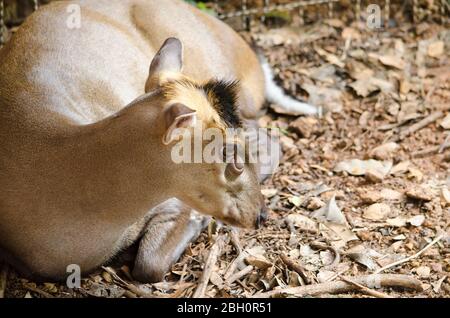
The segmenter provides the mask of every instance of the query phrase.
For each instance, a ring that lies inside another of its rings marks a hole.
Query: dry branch
[[[334,282],[329,282],[311,285],[274,290],[268,292],[255,294],[253,297],[267,298],[282,295],[293,295],[299,297],[320,295],[323,294],[335,294],[344,293],[361,289],[352,283],[350,283],[343,281],[332,281]],[[397,287],[410,289],[418,291],[422,291],[421,282],[413,277],[407,275],[391,274],[375,274],[373,275],[369,275],[351,278],[353,281],[361,285],[379,287]]]
[[[226,281],[227,284],[230,285],[237,280],[238,280],[247,275],[253,271],[253,266],[251,265],[249,265],[245,267],[245,268],[238,272],[230,276]]]
[[[307,273],[306,269],[297,262],[293,260],[286,255],[285,254],[281,254],[280,256],[282,261],[285,263],[288,268],[298,273],[306,284],[311,284],[311,280],[308,274]]]
[[[238,254],[241,254],[243,250],[242,245],[239,238],[239,233],[237,229],[233,228],[229,231],[229,232],[232,244],[236,250]]]
[[[367,287],[352,280],[341,275],[338,275],[339,279],[340,278],[344,281],[352,284],[359,288],[361,291],[371,296],[373,296],[379,298],[394,298],[388,295],[374,290]]]
[[[55,298],[54,296],[40,289],[29,284],[24,284],[24,287],[29,290],[40,295],[44,298]]]
[[[207,260],[201,277],[197,288],[194,293],[192,297],[195,298],[204,298],[206,290],[208,284],[214,267],[221,252],[224,241],[224,236],[219,236],[211,248],[209,255]]]
[[[151,298],[155,297],[150,293],[147,293],[143,291],[139,288],[133,284],[129,283],[125,281],[117,275],[117,274],[112,268],[108,267],[102,266],[102,269],[109,273],[113,278],[116,282],[118,284],[125,288],[126,288],[131,292],[140,297],[145,298]]]
[[[235,248],[238,254],[238,256],[229,265],[224,276],[224,279],[227,280],[232,276],[236,269],[239,263],[243,261],[243,260],[248,254],[244,251],[241,243],[239,237],[238,233],[235,229],[231,229],[230,234],[231,242]]]
[[[443,233],[436,238],[421,250],[415,254],[401,260],[394,262],[383,267],[377,270],[374,274],[377,274],[382,272],[385,270],[398,265],[409,261],[413,259],[418,257],[433,245],[443,238],[444,234],[445,233]]]
[[[393,140],[397,141],[402,140],[408,136],[434,122],[445,115],[443,111],[436,111],[423,119],[404,130]]]

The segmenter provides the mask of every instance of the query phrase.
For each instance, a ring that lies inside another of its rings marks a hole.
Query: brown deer
[[[143,281],[159,281],[178,258],[192,239],[196,238],[206,222],[196,211],[236,226],[255,228],[265,216],[257,165],[234,160],[220,163],[176,164],[171,159],[171,149],[178,140],[192,136],[179,133],[179,128],[194,129],[199,121],[220,129],[241,127],[258,116],[266,97],[289,109],[312,114],[316,109],[284,95],[272,80],[270,69],[235,32],[222,22],[179,0],[152,1],[146,0],[57,1],[44,6],[28,18],[0,53],[0,254],[24,272],[44,279],[62,279],[69,264],[78,264],[84,273],[93,270],[136,241],[140,240],[133,276]],[[80,21],[78,27],[68,23],[78,12]]]

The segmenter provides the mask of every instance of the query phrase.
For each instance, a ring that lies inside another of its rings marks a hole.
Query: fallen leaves
[[[356,92],[356,94],[362,97],[366,97],[373,93],[377,91],[381,91],[387,93],[394,91],[395,87],[392,83],[386,80],[379,78],[374,77],[365,78],[359,79],[348,85],[350,87]]]
[[[375,203],[370,206],[364,211],[363,216],[365,218],[374,221],[380,221],[386,219],[386,217],[390,214],[391,210],[390,206],[386,204],[382,203]]]
[[[444,52],[444,42],[442,41],[437,41],[430,44],[429,45],[427,51],[428,56],[435,58],[439,58]]]
[[[336,203],[335,196],[333,196],[329,202],[325,206],[311,214],[311,217],[316,219],[320,221],[319,228],[320,232],[333,243],[331,244],[337,248],[345,246],[347,242],[358,239],[358,237],[352,232],[348,223],[344,215]]]
[[[392,55],[380,55],[382,56],[378,56],[379,61],[384,65],[396,68],[402,70],[405,68],[406,64],[404,60],[401,57]]]
[[[380,174],[383,176],[387,175],[390,171],[392,167],[392,161],[385,161],[383,162],[371,159],[368,160],[353,159],[349,160],[342,161],[337,164],[334,169],[335,172],[342,172],[344,171],[352,175],[359,176],[365,175],[367,172],[372,171]]]
[[[450,129],[450,113],[448,114],[447,114],[445,118],[440,122],[440,126],[445,129],[448,130]]]
[[[425,201],[429,201],[433,200],[434,196],[433,192],[429,187],[425,186],[420,186],[408,190],[406,193],[407,197],[408,197],[415,200]]]
[[[400,147],[397,143],[393,142],[389,142],[382,145],[376,147],[369,152],[369,156],[372,158],[384,161],[387,160],[391,159],[395,156],[396,152]]]

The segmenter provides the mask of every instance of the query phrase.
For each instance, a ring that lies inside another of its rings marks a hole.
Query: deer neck
[[[150,112],[148,106],[131,105],[114,116],[94,124],[77,128],[76,132],[62,141],[64,147],[55,147],[54,155],[58,157],[55,161],[57,166],[49,169],[58,186],[58,208],[65,208],[74,211],[76,216],[90,214],[118,225],[123,224],[130,224],[147,213],[154,206],[174,196],[172,192],[173,185],[171,172],[166,166],[170,157],[163,148],[160,135],[155,132],[162,128],[158,114]]]

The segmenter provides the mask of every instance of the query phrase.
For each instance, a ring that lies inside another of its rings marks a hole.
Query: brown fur
[[[140,237],[155,212],[154,207],[167,200],[176,197],[194,209],[241,226],[253,227],[261,206],[256,169],[249,165],[239,179],[231,181],[224,177],[224,165],[191,164],[175,165],[170,158],[170,148],[161,142],[166,130],[164,111],[168,105],[179,102],[196,111],[199,117],[221,128],[225,124],[209,99],[197,89],[168,83],[175,78],[184,77],[195,83],[203,83],[214,78],[237,79],[241,85],[237,103],[244,118],[257,115],[263,101],[263,75],[256,56],[240,37],[224,24],[178,0],[109,0],[81,1],[59,1],[44,7],[28,19],[11,40],[0,52],[0,218],[0,242],[2,249],[33,273],[50,278],[64,277],[67,264],[79,264],[84,272],[92,270]],[[178,37],[184,45],[184,67],[182,73],[163,73],[154,78],[148,76],[148,66],[160,46],[167,37]],[[66,28],[67,3],[81,4],[82,26],[79,30]],[[169,250],[175,250],[181,238],[164,247]],[[146,82],[152,93],[145,95]],[[183,229],[188,223],[182,218]],[[181,214],[185,206],[178,209]]]

